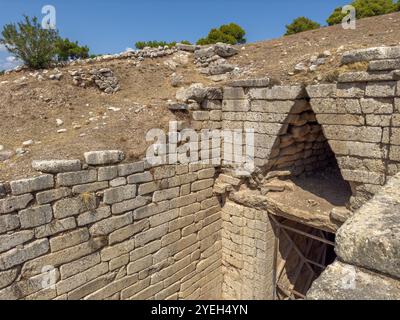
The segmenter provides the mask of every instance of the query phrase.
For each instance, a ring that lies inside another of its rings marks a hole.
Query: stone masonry
[[[331,265],[313,285],[309,298],[366,298],[374,296],[371,291],[360,288],[375,288],[377,298],[399,298],[399,220],[397,215],[400,154],[400,47],[369,49],[346,53],[343,57],[343,64],[365,63],[367,71],[350,72],[339,75],[338,82],[308,86],[273,86],[269,79],[237,80],[222,89],[193,87],[185,99],[191,116],[190,127],[198,131],[254,129],[255,170],[251,176],[235,175],[233,162],[216,160],[213,164],[194,163],[151,167],[146,161],[125,164],[123,152],[117,150],[88,152],[84,155],[85,163],[75,160],[34,161],[33,166],[41,176],[0,184],[0,299],[271,299],[273,289],[273,257],[275,236],[269,218],[268,204],[257,205],[259,197],[238,202],[240,191],[246,190],[250,194],[260,179],[303,174],[318,170],[332,161],[336,161],[342,176],[352,187],[352,197],[348,207],[357,213],[341,227],[337,235],[338,261]],[[351,292],[334,287],[339,275],[350,270],[356,279],[357,289]],[[233,146],[225,136],[220,145],[201,145],[200,155],[220,155],[220,151]]]

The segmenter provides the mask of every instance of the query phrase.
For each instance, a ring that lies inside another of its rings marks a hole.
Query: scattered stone
[[[32,140],[29,140],[25,141],[22,143],[23,147],[27,147],[33,145],[34,141]]]
[[[60,119],[56,119],[56,124],[57,126],[61,126],[65,123]]]
[[[81,170],[81,164],[80,160],[35,160],[33,161],[32,162],[32,167],[37,171],[45,173],[55,173],[70,172],[77,171]]]

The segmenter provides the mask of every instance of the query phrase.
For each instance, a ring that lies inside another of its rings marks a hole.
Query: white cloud
[[[17,59],[13,56],[8,56],[7,58],[6,56],[6,61],[11,63],[16,61]]]

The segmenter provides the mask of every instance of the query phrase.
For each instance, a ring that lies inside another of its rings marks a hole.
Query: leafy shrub
[[[59,38],[56,42],[56,54],[59,61],[64,61],[80,59],[84,59],[89,57],[89,48],[86,46],[79,46],[78,42],[72,42],[68,40],[70,39],[63,39]]]
[[[386,14],[391,13],[396,11],[400,11],[400,2],[393,3],[393,0],[355,0],[350,4],[355,8],[356,12],[356,17],[357,19],[374,16]],[[335,9],[331,16],[327,20],[328,25],[334,25],[342,23],[343,18],[348,14],[346,13],[342,13],[342,7],[340,7]]]
[[[231,23],[227,25],[222,25],[219,29],[214,28],[210,31],[207,37],[199,39],[196,44],[203,45],[214,44],[219,42],[231,44],[233,45],[238,44],[242,44],[246,42],[246,40],[244,37],[246,33],[244,29],[235,23]]]
[[[294,20],[291,24],[287,25],[286,26],[287,31],[285,35],[290,35],[310,30],[312,30],[320,28],[320,24],[309,19],[305,17],[299,17]]]
[[[177,42],[175,41],[169,43],[164,41],[138,41],[140,42],[136,42],[135,47],[138,49],[142,49],[146,47],[155,48],[169,46],[167,47],[172,47],[176,46]],[[184,40],[179,43],[186,44],[191,44],[189,41],[185,40]]]
[[[32,20],[28,16],[24,16],[24,20],[16,25],[14,24],[8,24],[4,26],[2,33],[2,39],[0,39],[0,43],[4,45],[16,58],[23,61],[28,67],[36,69],[45,68],[49,66],[54,59],[56,46],[55,45],[58,38],[58,31],[51,29],[43,29],[35,16]]]

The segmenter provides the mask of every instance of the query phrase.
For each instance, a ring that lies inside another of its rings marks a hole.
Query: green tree
[[[55,44],[58,38],[59,38],[57,30],[49,29],[43,29],[36,16],[31,19],[27,16],[24,16],[24,20],[16,25],[17,24],[9,24],[5,25],[1,34],[2,36],[0,43],[4,45],[10,53],[11,53],[18,59],[23,61],[28,67],[36,69],[45,68],[49,66],[53,60],[55,55]]]
[[[217,29],[215,28],[211,29],[207,37],[202,38],[197,41],[197,44],[202,45],[214,44],[219,42],[231,44],[233,45],[238,44],[242,44],[246,42],[246,40],[244,37],[246,33],[244,29],[238,25],[234,23],[229,23],[231,24],[223,25]]]
[[[393,2],[393,0],[355,0],[350,4],[355,8],[356,12],[356,17],[357,19],[374,16],[386,14],[394,12],[400,10],[400,2]],[[342,13],[342,7],[340,7],[335,9],[331,16],[327,20],[328,25],[334,25],[342,23],[343,18],[348,14],[346,13]]]
[[[56,42],[56,48],[55,52],[57,56],[58,61],[64,61],[80,59],[85,59],[89,57],[89,48],[86,46],[79,46],[78,42],[72,42],[68,40],[70,39],[63,39],[59,38]]]
[[[177,42],[176,41],[170,42],[169,43],[165,41],[138,41],[137,43],[136,41],[135,47],[138,49],[142,49],[146,47],[154,48],[163,47],[165,46],[172,47],[176,46]],[[186,40],[183,40],[179,43],[186,44],[191,44],[190,42]]]
[[[312,30],[320,28],[320,24],[309,19],[305,17],[299,17],[294,20],[291,24],[287,25],[286,26],[287,31],[285,35],[290,35],[310,30]]]

